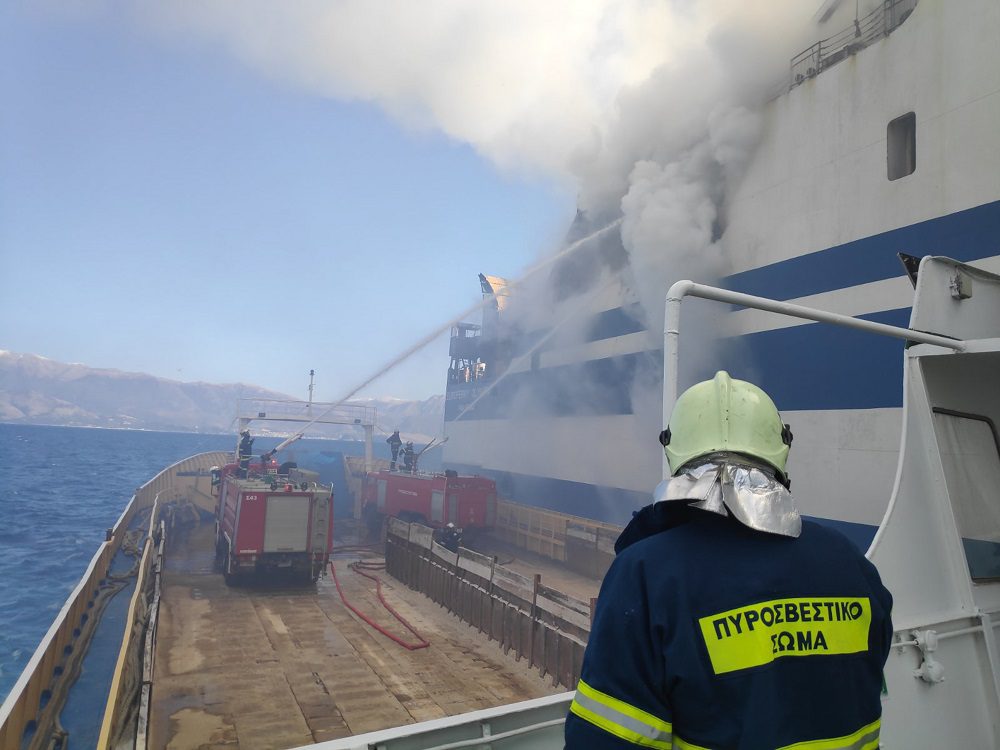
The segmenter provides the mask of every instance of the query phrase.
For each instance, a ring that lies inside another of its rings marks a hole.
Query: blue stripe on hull
[[[691,382],[724,367],[735,376],[754,381],[773,394],[781,409],[798,410],[892,408],[902,404],[902,343],[881,337],[814,324],[752,334],[725,342],[722,353],[709,369],[691,376]],[[944,254],[966,262],[997,255],[1000,232],[1000,200],[984,205],[726,277],[722,284],[739,291],[783,300],[838,290],[849,296],[851,286],[902,276],[897,251],[915,255]],[[631,396],[636,376],[662,377],[662,353],[653,351],[588,361],[555,368],[543,368],[505,377],[501,384],[463,417],[469,419],[501,419],[511,416],[513,407],[535,416],[614,415],[633,413]],[[638,317],[633,305],[599,313],[591,323],[587,338],[593,340],[639,330]],[[445,420],[452,421],[475,397],[466,384],[449,384]],[[909,308],[900,308],[862,317],[899,326],[908,325]],[[698,345],[689,338],[682,340],[682,361],[690,361],[683,348]]]
[[[476,473],[493,478],[497,483],[499,494],[518,503],[566,514],[578,516],[621,526],[627,524],[633,513],[650,502],[652,492],[638,492],[609,487],[604,487],[546,477],[533,476],[486,469],[467,465],[449,463],[448,467],[466,474]],[[866,550],[875,534],[877,526],[817,517],[808,517],[812,520],[840,531],[862,550]]]
[[[631,517],[632,513],[650,502],[652,492],[638,492],[547,477],[528,475],[489,469],[483,467],[447,462],[447,467],[455,469],[464,474],[477,474],[491,477],[497,482],[498,494],[522,504],[624,526]]]
[[[1000,200],[991,203],[911,225],[732,275],[723,282],[727,288],[749,294],[783,300],[827,292],[900,276],[901,266],[895,253],[900,252],[919,257],[926,255],[943,255],[965,262],[997,255],[1000,232]]]
[[[448,387],[445,409],[445,421],[463,420],[506,419],[517,416],[546,417],[593,415],[619,415],[632,413],[632,386],[637,377],[644,377],[646,373],[662,379],[662,351],[634,353],[515,373],[503,377],[492,390],[467,411],[463,412],[490,384],[464,384]]]
[[[813,323],[751,334],[718,343],[716,356],[709,360],[702,371],[691,373],[681,387],[709,378],[721,368],[735,377],[756,383],[769,393],[781,410],[825,410],[891,408],[902,406],[903,341],[854,330]],[[522,372],[508,377],[462,416],[462,420],[506,419],[519,415],[541,416],[626,415],[634,413],[632,396],[638,376],[653,382],[662,379],[662,349],[590,361],[577,365]],[[867,320],[903,327],[909,325],[909,307],[860,316]],[[476,391],[470,391],[465,399],[457,400],[457,389],[450,391],[445,410],[445,421],[454,421],[475,398]],[[683,340],[682,347],[697,346],[702,342]],[[681,361],[688,359],[682,348]]]
[[[754,382],[771,395],[780,410],[834,410],[902,407],[903,341],[860,331],[823,324],[811,324],[756,333],[723,342],[720,347],[721,353],[706,370],[695,374],[682,387],[709,378],[719,369],[725,369],[734,377]],[[875,322],[904,327],[909,324],[910,308],[901,308],[858,317]]]

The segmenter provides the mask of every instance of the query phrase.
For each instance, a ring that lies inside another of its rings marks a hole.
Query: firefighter
[[[407,442],[403,454],[403,460],[404,470],[411,473],[415,472],[416,464],[416,460],[413,442]]]
[[[880,727],[882,672],[892,640],[891,599],[875,568],[848,539],[828,527],[800,519],[790,491],[786,463],[792,436],[770,398],[760,388],[719,371],[712,380],[696,384],[679,397],[661,438],[672,475],[655,489],[652,503],[636,513],[615,544],[617,555],[602,584],[576,694],[565,725],[566,748],[599,750],[642,747],[772,749],[793,746],[798,750],[877,747]]]
[[[454,523],[449,522],[445,528],[442,537],[442,546],[452,552],[457,553],[462,540],[462,534],[461,530],[456,528]]]
[[[398,428],[386,440],[390,447],[391,453],[390,471],[395,471],[399,452],[402,445],[402,442]]]
[[[248,474],[254,439],[251,435],[249,429],[243,429],[240,434],[240,440],[238,449],[239,469],[239,477],[246,478]]]

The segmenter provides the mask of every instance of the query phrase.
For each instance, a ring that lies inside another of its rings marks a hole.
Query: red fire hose
[[[381,580],[376,576],[363,572],[355,563],[349,566],[356,573],[375,581],[377,586],[377,595],[381,603],[390,614],[418,639],[418,643],[408,643],[385,629],[348,602],[341,587],[333,561],[329,565],[338,593],[344,605],[365,622],[378,631],[398,644],[411,651],[429,647],[430,643],[420,635],[418,631],[391,606],[386,601],[382,592]]]

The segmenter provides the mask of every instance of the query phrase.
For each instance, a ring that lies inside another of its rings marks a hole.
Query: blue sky
[[[373,105],[321,96],[261,73],[211,44],[150,33],[121,15],[104,12],[55,13],[6,2],[0,13],[0,348],[68,361],[187,380],[249,382],[305,398],[309,368],[317,369],[317,399],[337,399],[404,348],[478,299],[478,272],[513,276],[560,241],[575,211],[574,194],[564,183],[498,170],[468,146],[433,131],[402,128]],[[367,389],[366,394],[419,398],[443,391],[448,345],[444,337]]]
[[[754,146],[760,119],[744,102],[786,76],[789,56],[804,45],[813,3],[775,0],[764,8],[734,0],[472,0],[294,0],[141,0],[7,0],[0,9],[0,348],[185,380],[253,383],[302,397],[311,367],[317,371],[317,399],[335,400],[478,299],[478,272],[516,278],[539,257],[560,247],[578,206],[592,218],[621,216],[620,234],[640,302],[654,312],[677,267],[704,276],[715,273],[711,231],[721,173],[731,184]],[[361,394],[415,398],[442,392],[447,361],[446,335]]]

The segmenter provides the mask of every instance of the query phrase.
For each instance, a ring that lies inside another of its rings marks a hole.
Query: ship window
[[[947,487],[971,575],[974,580],[1000,580],[1000,447],[995,426],[988,417],[935,409],[935,431],[938,439]]]
[[[916,162],[915,114],[911,112],[893,120],[888,124],[887,133],[887,157],[888,179],[892,181],[906,176],[915,172]]]

